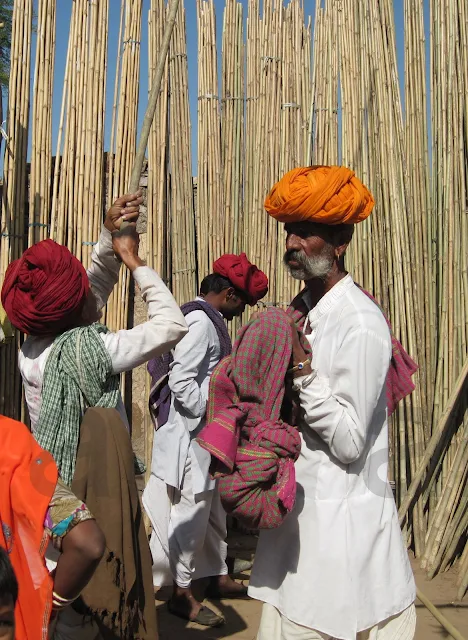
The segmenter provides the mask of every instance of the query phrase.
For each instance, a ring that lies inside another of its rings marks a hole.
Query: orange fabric
[[[52,581],[45,565],[44,554],[47,541],[44,536],[44,524],[46,513],[56,486],[58,475],[57,468],[51,455],[40,448],[29,431],[22,423],[0,416],[0,545],[7,550],[19,584],[19,595],[15,613],[16,619],[16,640],[45,640],[47,636],[52,602]]]
[[[265,210],[273,217],[283,223],[310,221],[329,225],[358,223],[368,217],[374,206],[375,202],[370,192],[355,175],[354,172],[345,167],[331,166],[312,166],[294,169],[285,174],[281,180],[275,184],[265,200]]]

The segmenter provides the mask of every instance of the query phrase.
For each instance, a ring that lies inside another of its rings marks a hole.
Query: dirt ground
[[[227,622],[224,626],[218,629],[208,629],[192,623],[185,622],[168,613],[165,602],[169,595],[168,590],[162,589],[156,595],[156,600],[160,633],[160,640],[211,640],[225,638],[236,640],[255,640],[261,612],[261,603],[253,600],[227,600],[220,602],[204,601],[213,609],[224,616]],[[415,561],[413,565],[418,587],[441,611],[463,635],[468,640],[468,597],[460,603],[456,603],[456,574],[452,571],[439,576],[431,581],[427,580]],[[415,640],[437,640],[450,637],[425,607],[417,600],[418,625]],[[236,557],[251,558],[254,551],[255,538],[251,536],[234,536],[229,539],[229,553]],[[248,574],[240,577],[248,581]],[[203,584],[197,586],[202,590]]]

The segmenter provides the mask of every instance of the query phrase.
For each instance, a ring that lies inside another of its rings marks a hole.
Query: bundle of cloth
[[[295,505],[296,487],[294,463],[299,455],[301,442],[297,429],[281,420],[280,415],[285,392],[285,377],[291,361],[292,339],[290,322],[285,312],[278,309],[268,309],[242,328],[233,347],[232,355],[222,360],[211,377],[206,425],[199,435],[197,442],[212,455],[211,474],[219,479],[219,491],[224,508],[245,526],[254,529],[271,529],[279,526]]]
[[[382,308],[370,293],[358,285],[357,285],[365,295],[375,303],[381,311],[388,325],[391,336],[392,344],[392,357],[387,378],[387,382],[386,386],[388,415],[392,415],[396,409],[399,402],[411,393],[415,388],[412,377],[418,369],[418,365],[412,359],[398,340],[393,334],[391,325]],[[293,318],[298,329],[302,332],[309,311],[304,301],[304,294],[305,290],[302,290],[287,309],[286,313]],[[306,353],[310,356],[311,352],[310,345],[307,340],[302,339],[301,343]]]

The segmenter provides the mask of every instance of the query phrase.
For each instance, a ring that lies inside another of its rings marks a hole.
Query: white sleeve
[[[91,264],[87,272],[90,286],[97,300],[99,311],[105,306],[112,291],[119,278],[119,273],[121,264],[117,259],[114,253],[112,245],[112,235],[103,225],[99,240],[92,253],[91,260]]]
[[[174,350],[174,357],[169,376],[169,386],[174,398],[174,406],[179,408],[190,418],[202,418],[206,411],[207,398],[197,380],[201,366],[208,354],[210,346],[209,332],[205,321],[210,322],[203,310],[189,313],[186,317],[189,328],[189,332],[179,343]]]
[[[171,293],[154,270],[146,266],[136,268],[132,275],[140,289],[143,300],[148,306],[148,321],[133,328],[103,335],[102,338],[113,363],[113,372],[117,374],[134,369],[144,363],[171,350],[183,337],[187,332],[187,327],[184,317]]]
[[[332,454],[343,464],[349,464],[357,460],[364,451],[368,432],[374,412],[386,381],[391,355],[391,342],[368,330],[358,329],[348,334],[335,357],[329,380],[321,378],[319,370],[310,385],[299,389],[300,404],[305,414],[305,423],[326,442]],[[295,383],[300,384],[304,377],[296,379]]]

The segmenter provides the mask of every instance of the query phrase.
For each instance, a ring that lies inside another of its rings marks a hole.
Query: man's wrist
[[[298,344],[293,344],[292,354],[293,358],[294,365],[295,365],[307,359],[307,357],[308,357],[300,343],[296,343]]]
[[[121,253],[120,257],[122,261],[128,269],[132,272],[139,267],[144,266],[144,262],[136,255],[132,253],[127,253],[129,254]]]
[[[296,370],[293,374],[293,379],[310,375],[312,373],[312,369],[310,364],[307,364],[301,369]]]

